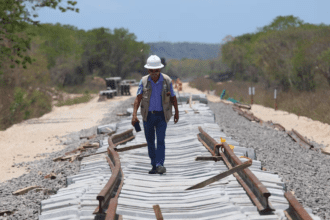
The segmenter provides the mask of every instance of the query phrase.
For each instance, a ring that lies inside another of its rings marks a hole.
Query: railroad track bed
[[[179,122],[175,125],[172,119],[168,124],[165,141],[166,146],[165,161],[164,166],[168,169],[165,174],[148,175],[148,172],[151,168],[143,127],[141,132],[137,133],[132,128],[130,117],[124,117],[120,122],[98,127],[98,133],[104,130],[115,130],[116,134],[100,142],[100,147],[94,155],[81,158],[81,169],[78,175],[67,177],[68,187],[59,190],[57,194],[42,202],[40,219],[62,220],[67,219],[93,219],[98,217],[108,219],[157,219],[161,219],[160,215],[165,219],[245,219],[249,220],[272,219],[287,219],[285,211],[295,214],[285,195],[285,185],[278,175],[261,169],[261,163],[256,158],[254,150],[250,148],[240,147],[239,143],[224,134],[215,122],[215,117],[206,104],[198,103],[191,108],[188,104],[179,105],[180,117]],[[198,188],[187,190],[188,188],[250,161],[249,167]],[[304,210],[300,205],[299,210],[311,217],[305,219],[321,219],[311,213],[311,209]],[[197,157],[214,157],[221,158],[220,160],[196,160]],[[243,188],[241,181],[245,181],[249,188]],[[142,124],[142,116],[138,110],[138,118]],[[250,171],[248,178],[246,169]],[[221,143],[220,138],[226,139]],[[250,189],[249,194],[245,189]],[[128,111],[133,111],[131,107]]]
[[[284,127],[281,125],[277,123],[273,123],[272,121],[263,121],[255,116],[251,113],[242,110],[241,108],[248,109],[250,109],[248,105],[240,105],[236,103],[235,103],[233,107],[233,110],[237,112],[240,115],[253,122],[256,122],[262,125],[265,125],[274,129],[285,132],[291,137],[293,141],[297,142],[299,145],[305,149],[309,149],[314,151],[318,151],[322,152],[322,149],[315,148],[310,142],[295,130],[293,129],[290,131],[286,131]]]

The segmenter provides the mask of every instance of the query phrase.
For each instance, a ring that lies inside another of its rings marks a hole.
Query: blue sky
[[[216,0],[169,0],[163,1],[139,0],[75,0],[78,2],[75,6],[80,10],[79,14],[70,10],[66,12],[62,13],[59,9],[41,8],[37,10],[38,17],[32,19],[40,21],[40,23],[54,23],[68,24],[87,31],[96,28],[104,27],[112,30],[116,28],[123,28],[128,29],[130,33],[134,33],[138,41],[142,41],[146,43],[163,41],[170,42],[188,42],[211,43],[221,43],[222,39],[227,35],[238,36],[243,34],[256,32],[258,27],[262,27],[269,24],[278,16],[285,16],[292,15],[299,18],[307,23],[318,24],[323,23],[329,26],[330,22],[330,16],[329,12],[330,4],[330,0]],[[59,3],[62,7],[67,5],[66,0]]]

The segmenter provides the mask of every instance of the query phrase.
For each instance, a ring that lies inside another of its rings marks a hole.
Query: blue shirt
[[[148,111],[161,111],[163,110],[161,93],[162,91],[162,87],[164,78],[163,77],[161,73],[160,76],[157,82],[155,84],[151,77],[147,78],[149,79],[147,80],[151,82],[152,89],[152,93],[150,98],[149,107]],[[143,92],[143,86],[142,79],[141,79],[138,87],[137,94],[138,95],[142,94]],[[176,94],[173,89],[172,83],[171,81],[170,88],[171,97],[175,96]]]

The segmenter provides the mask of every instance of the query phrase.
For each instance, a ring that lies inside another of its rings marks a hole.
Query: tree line
[[[323,24],[317,25],[304,23],[300,18],[292,16],[278,16],[268,25],[258,29],[257,33],[249,33],[233,38],[228,38],[226,42],[222,45],[221,61],[227,65],[234,73],[235,79],[246,81],[249,80],[256,82],[261,81],[265,83],[267,87],[277,87],[286,91],[290,89],[295,89],[299,91],[315,91],[316,87],[315,76],[318,74],[324,77],[330,86],[330,26]]]
[[[52,24],[41,24],[37,21],[32,20],[27,8],[22,3],[29,1],[35,4],[31,7],[34,11],[38,7],[49,7],[55,9],[59,8],[63,12],[70,10],[79,13],[79,9],[73,7],[77,2],[67,1],[68,7],[60,5],[61,0],[9,0],[0,4],[0,100],[0,129],[4,129],[15,123],[34,117],[39,117],[52,110],[52,100],[50,87],[56,87],[61,89],[83,85],[88,76],[98,76],[102,78],[116,76],[125,78],[132,72],[143,71],[150,49],[149,45],[142,42],[138,42],[134,34],[123,28],[119,28],[112,30],[103,27],[85,31],[70,25]],[[32,17],[38,17],[35,13]]]
[[[34,34],[40,41],[40,49],[47,59],[48,63],[47,68],[49,72],[52,84],[60,86],[69,86],[78,85],[83,83],[87,75],[92,75],[104,78],[114,76],[119,76],[125,79],[132,71],[138,71],[142,69],[149,52],[149,46],[142,42],[137,42],[134,34],[123,28],[114,29],[113,31],[107,28],[97,28],[89,31],[79,30],[75,27],[70,25],[62,25],[58,23],[56,24],[43,24],[38,27],[30,25],[27,26],[26,31]]]
[[[82,83],[87,75],[97,75],[101,77],[118,76],[126,78],[129,73],[133,71],[138,71],[142,69],[150,49],[149,45],[142,42],[137,42],[134,34],[123,28],[111,30],[106,28],[97,28],[87,31],[79,30],[75,27],[70,25],[53,24],[41,24],[32,20],[26,15],[30,15],[27,10],[22,4],[24,0],[11,0],[3,4],[0,13],[2,19],[0,29],[1,40],[0,49],[2,58],[0,62],[5,60],[0,67],[0,81],[5,84],[5,73],[6,67],[13,69],[21,65],[25,70],[37,60],[28,53],[31,48],[31,43],[36,43],[39,38],[40,49],[44,54],[48,61],[47,70],[48,68],[53,85],[76,85]],[[40,7],[47,7],[56,8],[61,0],[43,0],[40,4],[36,4],[31,8]],[[68,1],[68,4],[75,5],[77,2]],[[66,9],[60,6],[59,8],[65,13]],[[25,15],[25,19],[21,19],[21,15]],[[66,7],[69,9],[74,10],[74,8]],[[79,12],[77,8],[74,11]]]
[[[112,31],[106,28],[98,28],[86,32],[75,28],[71,26],[62,26],[58,23],[56,26],[50,25],[45,26],[45,30],[37,29],[42,32],[41,34],[52,33],[48,40],[44,43],[43,48],[49,60],[49,68],[52,68],[52,76],[57,78],[53,81],[60,83],[64,86],[81,84],[84,80],[86,75],[95,75],[104,78],[114,76],[118,76],[125,78],[132,72],[142,70],[149,51],[149,45],[136,41],[136,37],[133,33],[129,33],[127,29],[119,28]],[[71,65],[71,68],[68,68],[73,59],[76,61],[75,65]],[[73,56],[72,59],[67,59],[68,56]]]

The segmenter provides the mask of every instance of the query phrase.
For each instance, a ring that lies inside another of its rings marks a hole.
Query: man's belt
[[[148,111],[151,112],[153,114],[159,113],[163,113],[163,111]]]

